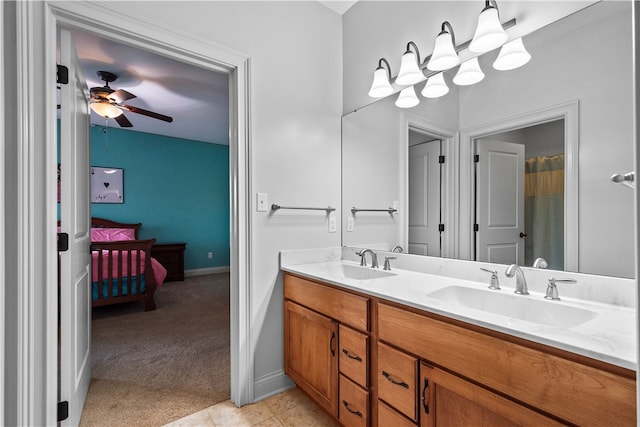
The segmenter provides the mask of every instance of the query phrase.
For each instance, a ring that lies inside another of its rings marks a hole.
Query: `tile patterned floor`
[[[166,425],[163,427],[273,427],[338,427],[338,425],[305,395],[299,389],[294,388],[254,404],[238,408],[229,401],[220,403]]]

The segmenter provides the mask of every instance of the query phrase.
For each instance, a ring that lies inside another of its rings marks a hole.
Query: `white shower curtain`
[[[552,156],[545,156],[532,158],[525,160],[525,231],[527,235],[525,239],[525,263],[530,267],[536,258],[541,257],[547,260],[550,269],[564,270],[564,153]]]

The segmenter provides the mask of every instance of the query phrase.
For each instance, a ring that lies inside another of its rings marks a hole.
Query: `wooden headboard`
[[[138,232],[142,225],[141,223],[130,224],[124,223],[120,223],[102,218],[92,217],[91,220],[91,226],[94,228],[127,228],[134,229],[135,237],[136,241],[139,239]]]

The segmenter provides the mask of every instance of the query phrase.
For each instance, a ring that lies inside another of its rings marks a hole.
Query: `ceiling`
[[[169,123],[131,112],[124,113],[133,125],[129,130],[182,138],[192,140],[228,145],[229,117],[228,75],[183,63],[169,58],[81,32],[73,32],[73,38],[79,60],[89,87],[104,86],[104,82],[97,76],[97,71],[108,71],[117,75],[118,79],[108,85],[114,89],[123,89],[137,96],[123,103],[173,117],[173,122]],[[105,119],[91,111],[91,124],[105,126]],[[106,121],[108,127],[120,127],[112,118]]]

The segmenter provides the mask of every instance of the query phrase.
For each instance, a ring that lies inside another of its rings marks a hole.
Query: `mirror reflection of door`
[[[536,258],[541,257],[546,259],[551,269],[564,270],[564,120],[557,120],[492,135],[476,140],[475,152],[480,155],[480,162],[476,164],[476,221],[477,225],[476,240],[476,260],[531,266]],[[507,159],[515,159],[512,148],[494,146],[491,141],[505,141],[522,146],[524,151],[522,160],[517,160],[518,164],[511,164]],[[522,184],[522,196],[518,192],[515,183]],[[484,156],[490,161],[482,162],[482,152],[487,151]]]
[[[409,201],[408,253],[441,257],[441,232],[439,226],[441,222],[441,165],[439,161],[441,154],[441,140],[412,129],[409,129],[409,168],[408,179]]]

